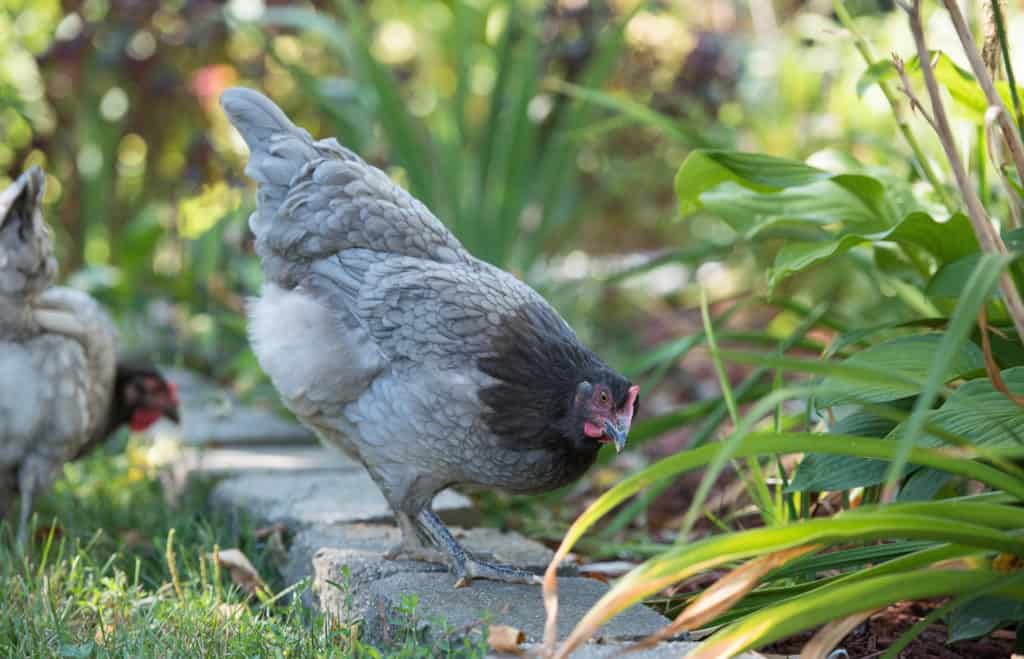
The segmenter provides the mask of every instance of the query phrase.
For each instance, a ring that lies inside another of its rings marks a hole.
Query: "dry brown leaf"
[[[488,628],[487,641],[488,645],[496,652],[503,653],[511,653],[519,655],[523,651],[518,647],[525,641],[525,636],[523,632],[517,628],[505,625],[490,625]]]
[[[825,659],[837,644],[861,623],[873,614],[877,609],[856,613],[833,621],[822,627],[803,647],[798,659]]]
[[[212,560],[217,560],[220,566],[228,568],[231,580],[245,592],[251,595],[255,595],[261,590],[267,591],[266,586],[255,568],[243,552],[238,549],[226,549],[207,556]]]
[[[765,555],[744,564],[723,576],[681,612],[671,624],[626,649],[632,651],[653,646],[660,641],[684,631],[701,627],[717,618],[731,608],[757,586],[766,574],[794,559],[820,549],[820,545],[807,545],[792,548]]]
[[[978,311],[978,322],[982,343],[982,349],[987,373],[994,388],[1015,404],[1024,407],[1024,396],[1017,395],[1010,391],[1002,378],[1000,369],[993,356],[990,343],[989,334],[990,329],[987,322],[987,312],[984,303]]]

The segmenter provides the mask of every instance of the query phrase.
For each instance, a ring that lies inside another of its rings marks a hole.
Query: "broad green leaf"
[[[719,217],[741,235],[751,237],[771,226],[786,223],[796,223],[822,229],[830,228],[864,232],[883,231],[888,225],[887,221],[848,189],[829,181],[822,181],[805,186],[788,188],[777,192],[759,192],[732,182],[726,182],[701,194],[694,209],[701,208]]]
[[[808,453],[800,463],[787,491],[842,491],[878,483],[883,480],[887,466],[884,461],[841,455],[830,454]],[[893,421],[864,410],[858,410],[839,420],[830,430],[831,434],[877,438],[886,437],[897,424]]]
[[[989,633],[1005,621],[1015,621],[1024,620],[1024,603],[995,597],[979,597],[954,610],[950,615],[948,620],[949,628],[949,642],[967,639],[977,638]]]
[[[782,247],[776,254],[774,263],[769,272],[769,286],[774,287],[786,278],[838,255],[844,253],[857,246],[868,242],[867,237],[857,234],[847,234],[836,240],[811,242],[791,242]]]
[[[988,378],[978,378],[962,385],[936,410],[930,412],[927,417],[929,425],[970,440],[978,445],[993,446],[1013,446],[1024,445],[1024,409],[996,390]],[[1024,367],[1015,367],[1001,372],[1004,382],[1013,394],[1024,395]],[[926,433],[917,444],[923,446],[940,446],[946,444],[939,438]],[[898,424],[891,434],[897,437],[903,433],[905,424]]]
[[[981,255],[976,251],[943,265],[938,269],[929,281],[925,290],[926,295],[933,298],[955,299],[959,297],[966,282],[971,272],[976,268]]]
[[[927,333],[892,339],[872,346],[844,360],[841,364],[891,370],[918,381],[923,381],[943,337],[942,333]],[[855,383],[837,376],[830,376],[823,381],[819,389],[818,404],[825,407],[849,403],[872,403],[885,402],[916,395],[920,389],[910,384],[879,384],[859,382]],[[965,374],[984,369],[984,360],[980,349],[972,343],[966,341],[959,349],[945,371],[942,382],[948,382]]]
[[[887,241],[912,245],[930,252],[941,263],[948,263],[977,251],[978,244],[968,219],[963,214],[956,214],[948,222],[937,222],[924,212],[913,212],[891,229],[873,234],[847,233],[830,242],[807,242],[789,243],[779,250],[769,276],[769,283],[772,287],[786,277],[847,251],[860,244]],[[971,265],[972,270],[976,260]]]
[[[922,211],[910,214],[884,236],[871,236],[871,240],[887,240],[914,245],[928,251],[940,262],[948,263],[978,250],[978,243],[968,218],[960,213],[954,214],[948,221],[938,222]]]
[[[675,186],[680,205],[681,215],[686,216],[701,208],[700,194],[726,182],[732,182],[751,190],[764,192],[775,191],[791,187],[804,186],[831,178],[831,173],[807,165],[801,162],[767,155],[718,150],[695,150],[690,153],[677,172]]]
[[[920,469],[911,474],[901,488],[897,500],[901,502],[931,501],[941,489],[951,480],[952,476],[939,470],[931,469]]]
[[[869,65],[858,79],[855,87],[857,96],[861,98],[867,90],[873,86],[896,76],[896,71],[892,59],[886,59],[877,61]]]
[[[949,326],[943,334],[929,363],[925,384],[915,401],[913,410],[898,437],[898,448],[895,460],[889,465],[886,481],[886,491],[893,493],[908,461],[909,454],[927,423],[929,414],[953,371],[962,371],[965,349],[979,350],[969,341],[969,336],[976,323],[978,311],[985,303],[986,296],[996,285],[999,276],[1013,260],[1013,256],[1006,254],[985,254],[971,274],[951,316]]]

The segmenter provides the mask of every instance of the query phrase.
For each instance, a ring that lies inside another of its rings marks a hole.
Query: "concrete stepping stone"
[[[241,404],[233,395],[217,385],[194,373],[183,369],[163,368],[166,377],[177,385],[181,407],[182,422],[179,426],[162,419],[149,432],[155,435],[175,437],[185,445],[218,446],[268,444],[315,444],[317,440],[313,434],[302,426],[270,412]]]
[[[396,618],[405,597],[416,596],[416,622],[432,634],[444,634],[446,630],[478,627],[482,620],[489,624],[507,624],[522,630],[529,642],[542,640],[545,615],[539,585],[508,584],[476,579],[469,587],[454,589],[454,578],[444,567],[414,562],[383,560],[378,552],[355,549],[324,548],[313,557],[314,586],[322,610],[344,622],[362,621],[362,637],[375,642],[384,641],[402,621]],[[563,638],[609,588],[600,581],[578,577],[561,577],[559,581],[559,635]],[[598,638],[606,640],[634,640],[650,634],[668,624],[669,620],[652,609],[638,604],[611,620],[600,632]],[[476,549],[468,538],[465,545],[472,551]]]
[[[365,470],[360,467],[356,470],[341,469],[316,471],[252,473],[224,479],[211,492],[211,505],[224,510],[244,513],[251,519],[269,523],[282,523],[294,529],[315,525],[324,525],[391,520],[392,515],[382,494]],[[459,524],[474,521],[477,516],[469,500],[456,492],[445,490],[434,499],[434,510],[448,523]]]
[[[375,578],[385,572],[393,572],[386,566],[369,565],[384,561],[383,554],[400,541],[400,532],[394,525],[356,523],[352,524],[310,526],[297,532],[291,540],[286,565],[279,566],[286,583],[290,585],[308,576],[315,556],[320,552],[334,552],[335,558],[347,556],[371,570],[369,577]],[[517,533],[487,527],[465,528],[452,525],[451,530],[456,539],[472,552],[488,555],[496,560],[542,573],[553,557],[553,551],[538,542],[528,539]],[[432,566],[413,562],[396,563],[387,561],[406,570],[433,570]],[[575,561],[569,560],[560,572],[572,575],[576,574]],[[444,571],[444,566],[437,566],[438,571]]]

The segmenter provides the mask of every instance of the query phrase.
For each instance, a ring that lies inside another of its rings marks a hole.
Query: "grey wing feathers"
[[[359,319],[383,354],[394,363],[408,362],[429,363],[438,368],[472,366],[478,357],[488,354],[506,322],[524,305],[531,303],[547,304],[534,291],[508,274],[481,262],[466,265],[430,262],[412,258],[392,257],[378,259],[367,266],[364,260],[361,269],[334,268],[334,281],[341,280],[336,290],[353,291],[355,295],[344,301],[346,307]],[[349,259],[338,259],[342,264]]]
[[[0,344],[0,439],[0,467],[14,465],[30,453],[47,454],[62,460],[71,456],[80,444],[88,440],[90,428],[97,420],[92,413],[88,396],[89,376],[86,357],[81,345],[73,340],[54,335],[45,335],[31,340],[26,344]]]
[[[294,125],[274,103],[254,90],[235,88],[224,92],[221,102],[229,118],[250,146],[251,154],[246,173],[259,183],[258,208],[250,220],[266,276],[289,289],[304,280],[312,263],[350,249],[364,249],[443,262],[465,262],[472,259],[457,240],[429,210],[377,168],[371,166],[332,138],[313,142],[308,133]]]

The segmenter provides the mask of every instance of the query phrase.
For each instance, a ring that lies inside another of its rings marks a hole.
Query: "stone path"
[[[184,488],[193,478],[218,478],[210,504],[237,519],[245,518],[256,524],[285,526],[290,540],[279,558],[282,574],[290,584],[312,575],[314,596],[308,601],[346,621],[362,620],[362,638],[381,642],[388,637],[404,595],[415,595],[417,622],[438,633],[442,619],[449,629],[468,628],[485,622],[513,626],[523,631],[529,644],[541,640],[545,614],[539,587],[476,581],[468,588],[454,589],[454,579],[443,566],[410,561],[386,561],[381,555],[399,540],[385,501],[360,465],[332,450],[318,446],[304,428],[265,412],[240,405],[237,400],[193,374],[173,370],[169,376],[178,383],[183,407],[182,429],[161,426],[153,432],[163,436],[178,434],[183,447],[166,469],[169,488]],[[553,555],[549,549],[518,534],[476,527],[479,517],[467,498],[449,490],[436,497],[434,508],[469,550],[491,556],[541,573]],[[596,640],[610,645],[590,644],[573,655],[585,659],[610,656],[618,643],[638,639],[663,627],[669,620],[652,609],[638,605],[609,621]],[[559,636],[563,638],[586,611],[607,591],[607,586],[598,580],[578,577],[572,564],[560,569],[559,590],[560,597]],[[666,643],[654,649],[630,655],[647,659],[685,656],[695,644]]]

